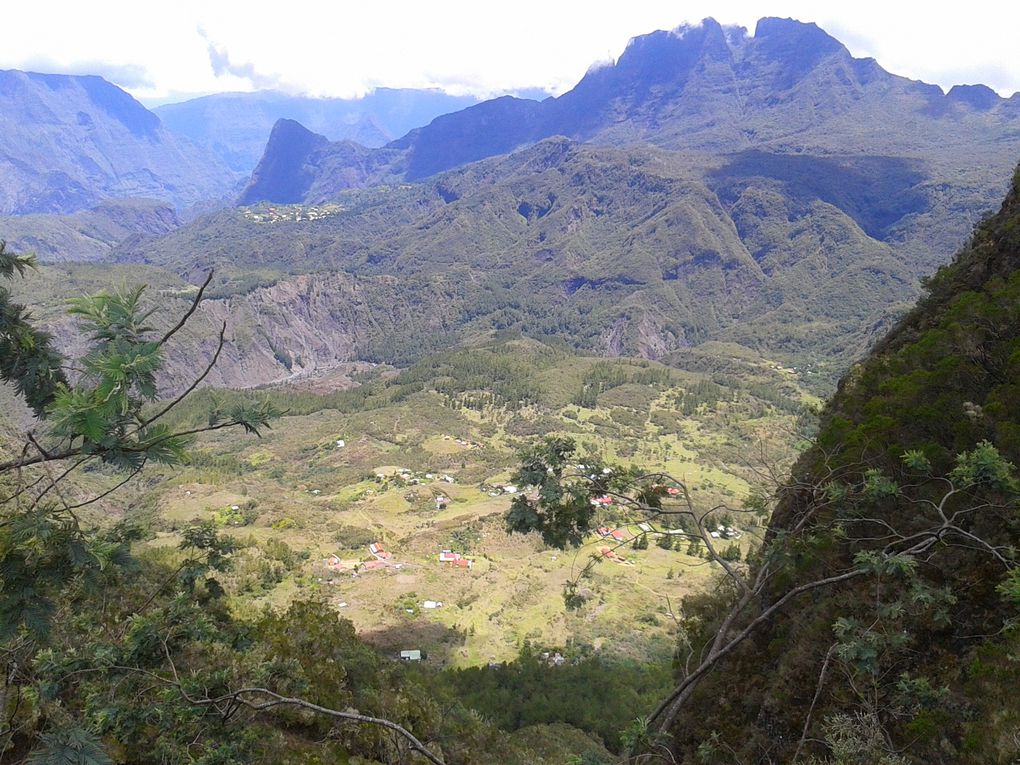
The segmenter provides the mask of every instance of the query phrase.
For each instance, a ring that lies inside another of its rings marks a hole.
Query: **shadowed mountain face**
[[[38,74],[4,70],[0,75],[0,214],[61,213],[89,208],[110,197],[151,197],[184,207],[228,196],[237,182],[237,176],[212,155],[167,131],[158,118],[122,90],[99,77]]]
[[[215,153],[233,170],[250,174],[262,155],[273,126],[279,119],[292,119],[334,141],[352,141],[366,147],[379,147],[419,126],[427,124],[438,116],[465,108],[478,102],[472,96],[452,96],[439,91],[379,88],[362,98],[352,99],[299,97],[276,92],[236,93],[216,94],[179,103],[160,106],[153,110],[168,128]]]
[[[743,29],[725,28],[708,18],[701,25],[636,37],[615,64],[591,70],[574,89],[558,98],[535,101],[505,97],[445,115],[387,145],[400,154],[386,159],[398,176],[412,181],[492,155],[502,154],[552,135],[616,145],[643,142],[674,150],[727,153],[756,149],[772,153],[847,154],[926,157],[937,151],[956,169],[991,163],[1008,167],[1020,144],[1020,96],[1005,100],[983,86],[957,87],[946,95],[937,87],[889,74],[871,59],[854,59],[843,45],[813,24],[770,18],[760,20],[752,38]],[[328,163],[329,149],[322,148],[320,173]]]
[[[1020,459],[1020,410],[1017,406],[1020,353],[1020,169],[999,212],[981,222],[955,260],[928,280],[928,293],[843,380],[823,414],[816,443],[801,456],[781,494],[764,547],[751,567],[772,566],[764,591],[734,622],[743,627],[791,590],[858,567],[862,560],[896,559],[905,566],[894,575],[876,574],[833,583],[791,600],[721,662],[687,700],[669,731],[677,762],[699,761],[706,729],[733,745],[715,762],[814,761],[844,747],[860,762],[982,764],[1014,761],[1019,754],[1016,701],[1019,599],[1013,554],[1020,542],[1016,520],[1018,487],[1006,478]],[[708,602],[685,602],[684,613],[694,614],[691,645],[700,644],[698,618],[712,624],[725,612],[727,595]],[[939,538],[917,555],[898,540],[924,540],[934,527]],[[903,691],[918,680],[935,691],[920,704]],[[873,486],[882,481],[882,492],[853,493],[865,482]],[[998,474],[966,472],[986,463],[1002,471]]]
[[[392,171],[391,160],[397,155],[391,150],[372,150],[350,141],[331,143],[324,137],[311,132],[294,120],[279,120],[273,128],[266,150],[239,201],[242,205],[265,201],[276,203],[300,203],[308,199],[325,199],[345,189],[377,184],[387,180]]]

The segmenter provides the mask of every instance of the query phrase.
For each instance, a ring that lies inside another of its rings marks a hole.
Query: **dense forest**
[[[462,671],[394,662],[368,644],[322,598],[299,599],[285,609],[236,613],[223,587],[239,544],[209,522],[184,527],[176,551],[139,546],[144,531],[129,524],[97,524],[89,509],[147,464],[185,460],[188,435],[235,426],[256,436],[282,414],[273,397],[310,412],[325,406],[352,411],[430,390],[462,405],[513,412],[542,396],[524,362],[504,349],[429,357],[392,378],[329,396],[187,396],[160,404],[153,384],[164,344],[190,315],[162,335],[148,326],[140,292],[84,298],[72,304],[92,338],[77,379],[69,383],[49,339],[3,291],[4,376],[50,428],[4,456],[1,539],[4,758],[38,763],[403,761],[414,754],[436,762],[612,762],[615,755],[705,763],[747,761],[851,763],[1008,762],[1017,756],[1012,689],[1020,581],[1016,563],[1018,422],[1020,171],[1001,211],[979,224],[970,243],[926,284],[927,295],[844,381],[823,413],[818,436],[778,495],[765,543],[746,563],[710,535],[720,513],[702,512],[682,481],[595,462],[571,473],[574,444],[564,438],[525,450],[515,481],[540,491],[517,496],[506,520],[511,531],[538,530],[553,547],[579,543],[599,519],[592,497],[618,496],[624,511],[651,519],[647,536],[693,547],[717,568],[717,587],[682,602],[674,679],[649,665],[610,660],[567,645],[554,653],[526,645],[515,662]],[[608,391],[669,384],[668,370],[594,364],[581,377],[572,399],[588,406]],[[676,410],[689,413],[718,401],[726,389],[705,381],[676,396]],[[33,263],[4,250],[2,265],[7,279],[24,276]],[[267,552],[286,566],[294,551],[279,543]],[[768,499],[753,499],[735,512],[764,513]]]
[[[987,85],[939,86],[892,74],[809,22],[763,17],[752,31],[707,19],[632,38],[617,58],[591,66],[572,89],[489,98],[381,88],[349,102],[256,90],[265,79],[299,88],[300,78],[251,58],[204,22],[170,69],[184,72],[187,56],[252,93],[220,93],[151,111],[136,99],[152,62],[107,64],[116,45],[69,66],[137,80],[135,88],[99,76],[0,71],[0,677],[0,762],[15,765],[779,765],[967,765],[1020,763],[1020,242],[1020,96],[1002,97]],[[127,23],[118,35],[142,40],[160,25]],[[7,64],[40,65],[53,57],[14,54]],[[581,40],[586,26],[575,17],[564,33]],[[277,17],[270,31],[282,47],[288,32]],[[465,25],[464,41],[492,33]]]

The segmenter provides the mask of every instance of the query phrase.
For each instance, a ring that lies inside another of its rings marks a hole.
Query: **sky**
[[[572,87],[591,65],[617,59],[631,37],[712,17],[725,25],[740,25],[753,32],[756,20],[764,16],[790,17],[818,24],[860,57],[873,56],[887,71],[940,85],[985,83],[1006,97],[1020,90],[1020,61],[1015,42],[1020,22],[1020,3],[979,0],[950,4],[945,12],[932,3],[783,1],[691,0],[684,2],[629,0],[600,8],[591,3],[521,0],[508,3],[454,0],[367,2],[360,0],[271,4],[232,0],[176,0],[172,3],[137,0],[49,0],[7,4],[3,13],[4,42],[0,49],[0,67],[35,71],[102,75],[150,105],[216,92],[272,89],[317,96],[356,97],[378,86],[432,88],[484,97],[537,88],[559,95]]]

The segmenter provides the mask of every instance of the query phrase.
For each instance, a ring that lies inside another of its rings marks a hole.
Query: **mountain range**
[[[908,156],[929,159],[937,152],[948,162],[995,163],[1020,129],[1020,94],[1005,100],[985,86],[954,87],[950,91],[887,73],[872,59],[855,59],[843,45],[813,24],[766,17],[759,22],[752,37],[741,28],[726,28],[711,19],[670,32],[657,32],[634,39],[616,63],[592,69],[569,93],[539,102],[505,96],[436,119],[382,148],[364,184],[375,182],[382,173],[413,181],[483,158],[505,153],[553,135],[617,146],[646,143],[676,151],[729,154],[753,149],[788,154]],[[348,149],[343,143],[331,147],[321,146],[294,168],[304,176],[306,193],[322,188],[311,169],[321,164],[324,175],[332,175]],[[267,181],[257,169],[243,200],[300,201],[277,198],[278,171]],[[279,168],[275,154],[286,152],[283,139],[270,140],[265,160]]]
[[[753,34],[707,21],[634,39],[616,63],[592,68],[575,88],[555,99],[498,98],[443,115],[380,147],[333,140],[288,117],[277,121],[240,200],[242,207],[156,219],[90,203],[93,213],[10,222],[21,243],[46,251],[44,231],[59,232],[63,258],[150,265],[195,282],[210,265],[217,268],[206,314],[233,318],[236,331],[219,373],[231,385],[261,384],[355,360],[401,362],[490,331],[514,330],[601,354],[636,354],[679,363],[687,349],[712,340],[732,341],[832,380],[917,297],[920,279],[945,262],[981,215],[1000,198],[1020,149],[1020,94],[1006,100],[983,86],[960,86],[948,91],[888,73],[871,59],[857,59],[815,24],[762,18]],[[176,139],[196,152],[220,152],[207,168],[239,163],[282,100],[274,94],[217,97],[159,110],[208,148]],[[443,101],[436,95],[384,92],[361,106],[394,116],[397,104],[421,99],[414,116]],[[298,100],[289,105],[311,120],[344,113],[341,102],[317,106]],[[137,106],[154,131],[168,131],[166,124]]]
[[[443,114],[457,111],[477,103],[478,99],[472,96],[455,96],[436,90],[378,88],[361,98],[353,99],[301,97],[273,91],[215,94],[183,102],[156,107],[153,111],[169,129],[214,152],[233,170],[249,175],[262,155],[274,124],[281,119],[292,119],[333,141],[348,140],[367,147],[379,147]]]
[[[109,198],[150,197],[164,200],[182,208],[230,199],[241,178],[213,155],[167,129],[155,115],[122,90],[99,77],[29,73],[11,70],[0,72],[0,215],[35,213],[69,213],[90,208]]]

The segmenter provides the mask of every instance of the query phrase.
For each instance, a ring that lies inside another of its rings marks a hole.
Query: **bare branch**
[[[176,325],[169,330],[158,342],[159,347],[163,345],[184,326],[197,309],[203,297],[205,290],[211,281],[214,274],[214,269],[210,269],[204,282],[200,287],[189,309],[181,318]]]
[[[219,334],[217,348],[211,360],[203,372],[193,381],[189,387],[156,414],[141,423],[139,430],[150,425],[157,420],[164,416],[184,400],[183,399],[195,390],[198,386],[208,375],[216,364],[224,346],[225,341],[226,321],[223,321]]]

